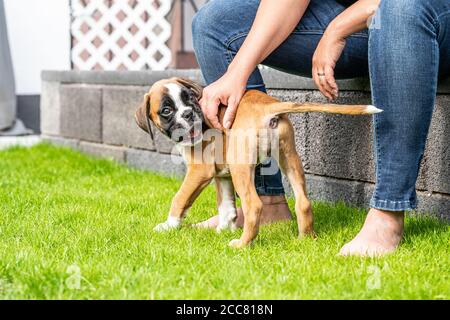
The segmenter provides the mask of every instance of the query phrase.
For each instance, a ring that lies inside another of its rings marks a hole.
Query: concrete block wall
[[[47,71],[42,73],[41,128],[43,137],[53,143],[71,147],[95,156],[110,158],[139,169],[149,170],[182,178],[186,169],[172,145],[165,137],[157,132],[154,141],[135,124],[134,113],[148,89],[155,81],[174,76],[186,77],[202,82],[199,70],[169,70],[157,72],[105,72]],[[296,144],[304,164],[311,198],[328,201],[343,201],[356,206],[367,206],[373,190],[375,180],[374,159],[372,151],[372,117],[313,114],[298,114],[290,116],[296,131]],[[440,86],[425,156],[423,160],[417,187],[419,198],[419,212],[428,212],[450,219],[450,81]],[[269,93],[280,100],[301,102],[310,101],[318,102],[325,101],[310,79],[287,75],[270,69],[264,69],[263,74]],[[368,79],[340,80],[341,96],[338,103],[371,104]]]

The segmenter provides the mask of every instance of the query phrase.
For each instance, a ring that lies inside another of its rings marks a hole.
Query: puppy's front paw
[[[234,239],[229,242],[229,246],[233,248],[240,249],[246,247],[246,244],[240,239]]]
[[[163,223],[158,224],[156,227],[154,227],[153,231],[158,232],[163,232],[179,228],[181,223],[182,222],[178,219],[174,219],[176,218],[169,217],[167,221]]]
[[[173,229],[175,229],[176,228],[171,226],[166,222],[159,224],[153,228],[153,231],[158,232],[164,232]]]

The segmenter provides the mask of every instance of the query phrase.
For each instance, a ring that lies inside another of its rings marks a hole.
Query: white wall
[[[184,8],[185,6],[185,26],[184,30],[185,48],[183,48],[187,51],[193,51],[192,36],[192,31],[191,27],[192,23],[192,19],[195,14],[195,13],[189,1],[185,1]],[[200,9],[206,2],[206,0],[195,0],[196,6]]]
[[[10,45],[16,81],[16,90],[18,95],[40,94],[40,72],[45,69],[66,70],[70,69],[70,15],[69,0],[4,0]]]

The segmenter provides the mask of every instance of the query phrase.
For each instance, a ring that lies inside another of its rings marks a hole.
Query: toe
[[[350,243],[347,243],[340,249],[339,254],[339,255],[344,256],[348,256],[350,252]]]
[[[217,226],[215,230],[216,230],[217,233],[220,233],[228,229],[229,228],[225,225],[220,225],[218,226]]]
[[[362,243],[361,243],[355,239],[353,239],[353,240],[345,244],[341,249],[339,253],[342,256],[360,256],[366,254],[367,248],[367,246]]]
[[[369,247],[368,247],[366,251],[366,255],[369,257],[381,257],[394,252],[395,250],[395,248],[387,248],[380,245],[373,245]]]
[[[209,219],[193,225],[193,227],[207,229],[215,229],[219,227],[219,220],[218,216],[214,216]]]
[[[361,242],[353,240],[342,247],[338,255],[345,256],[352,256],[367,257],[371,258],[376,257],[380,257],[387,254],[392,253],[395,249],[390,250],[376,243],[370,242]]]

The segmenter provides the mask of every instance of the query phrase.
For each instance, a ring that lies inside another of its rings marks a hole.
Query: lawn
[[[29,149],[15,148],[0,152],[0,299],[245,299],[450,299],[450,224],[428,217],[407,217],[405,241],[397,253],[384,258],[343,258],[336,255],[340,247],[355,235],[364,220],[364,210],[352,208],[339,204],[314,203],[318,240],[297,240],[295,222],[264,226],[251,249],[237,250],[227,247],[228,242],[239,235],[239,231],[218,234],[214,231],[185,228],[161,234],[152,232],[152,228],[166,218],[171,198],[180,184],[179,180],[130,169],[110,161],[94,159],[73,151],[42,144]],[[210,187],[201,196],[190,212],[186,222],[191,224],[215,214],[214,188]]]

